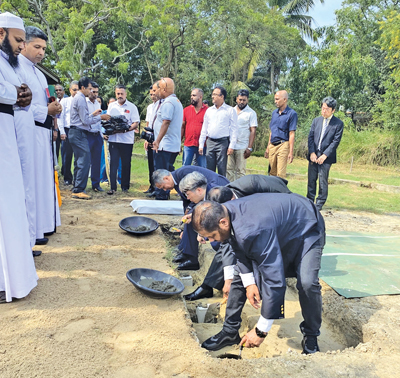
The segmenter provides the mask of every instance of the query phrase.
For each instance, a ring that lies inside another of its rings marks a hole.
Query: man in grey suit
[[[320,211],[327,200],[328,192],[328,181],[329,171],[332,164],[336,163],[336,152],[342,137],[344,125],[342,121],[333,115],[337,105],[337,101],[331,97],[327,97],[322,100],[321,112],[322,116],[318,117],[313,120],[308,138],[308,148],[309,156],[307,197],[314,202],[316,195],[316,182],[319,177],[319,189],[318,196],[316,200],[316,206]]]

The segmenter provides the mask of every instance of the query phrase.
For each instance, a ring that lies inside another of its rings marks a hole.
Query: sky
[[[317,1],[315,6],[309,13],[310,16],[313,17],[316,23],[315,27],[330,26],[335,24],[335,16],[334,11],[342,7],[341,6],[342,1],[338,0],[325,0],[323,5]]]

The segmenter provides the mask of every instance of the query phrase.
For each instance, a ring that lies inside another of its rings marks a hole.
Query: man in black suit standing
[[[336,163],[336,152],[342,137],[344,125],[342,121],[333,115],[337,105],[337,101],[331,97],[327,97],[322,100],[321,112],[322,116],[318,117],[313,120],[308,138],[309,161],[308,172],[308,180],[307,197],[314,202],[316,195],[316,182],[319,177],[319,189],[318,196],[316,200],[316,206],[320,211],[327,200],[328,192],[328,181],[329,171],[332,164]]]

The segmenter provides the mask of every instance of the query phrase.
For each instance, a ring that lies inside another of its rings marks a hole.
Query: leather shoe
[[[233,334],[233,335],[226,332],[226,331],[222,330],[217,334],[211,337],[202,343],[201,347],[211,351],[217,351],[225,347],[230,346],[237,344],[239,344],[241,340],[239,333]]]
[[[151,198],[156,197],[156,192],[154,191],[146,195],[146,197]]]
[[[193,292],[184,296],[185,300],[192,301],[201,299],[205,298],[209,298],[213,297],[213,289],[211,288],[204,288],[200,286]]]
[[[98,187],[91,188],[94,190],[92,191],[99,192],[103,192],[106,190],[102,189],[100,186]]]
[[[37,251],[32,251],[33,255],[33,257],[37,257],[41,255],[42,253],[42,251],[35,250]]]
[[[147,190],[142,193],[146,193],[145,194],[154,192],[154,189],[151,185]]]
[[[44,236],[50,236],[54,234],[54,231],[50,232],[48,232],[44,233]]]
[[[181,263],[189,259],[189,256],[184,254],[184,253],[180,252],[182,253],[178,253],[172,260],[172,262],[177,263]]]
[[[41,239],[36,239],[35,245],[46,245],[48,243],[49,239],[47,238],[39,238]]]
[[[199,262],[197,261],[193,261],[189,259],[181,263],[177,268],[177,270],[199,270],[200,268]]]

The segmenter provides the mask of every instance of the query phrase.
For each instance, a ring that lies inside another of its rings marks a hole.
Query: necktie
[[[318,148],[318,150],[320,150],[321,144],[325,133],[328,125],[328,118],[325,118],[324,121],[322,129],[320,138]]]

